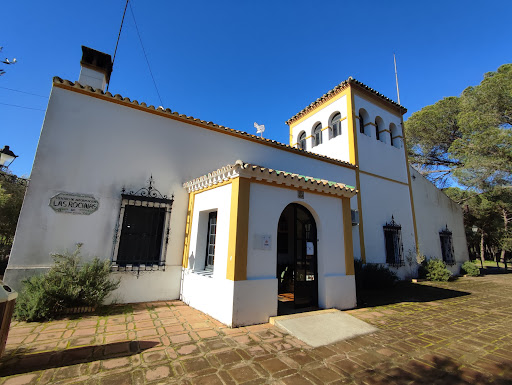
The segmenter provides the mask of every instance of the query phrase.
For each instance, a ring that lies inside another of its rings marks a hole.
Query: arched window
[[[337,137],[335,136],[341,135],[341,115],[340,113],[336,113],[333,117],[331,121],[332,138]]]
[[[366,131],[372,126],[368,126],[366,129],[365,126],[366,125],[370,124],[370,118],[366,110],[362,108],[359,111],[359,123],[360,133],[367,134],[365,135],[371,136],[370,132]]]
[[[375,122],[376,138],[378,140],[380,140],[380,129],[378,120],[376,118]]]
[[[394,141],[393,136],[396,135],[396,128],[395,124],[391,123],[389,127],[390,135],[390,145],[393,146],[394,146]]]
[[[322,130],[321,123],[319,123],[314,127],[313,132],[313,146],[317,146],[321,144],[322,144]]]
[[[390,144],[395,147],[397,148],[401,148],[401,137],[400,132],[396,125],[393,123],[391,123],[390,126],[390,132],[391,140]]]
[[[298,143],[297,144],[299,149],[306,150],[306,134],[305,132],[301,132],[299,135],[298,139]]]

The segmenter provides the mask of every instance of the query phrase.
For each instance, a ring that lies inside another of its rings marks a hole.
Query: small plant
[[[80,250],[81,244],[77,244],[77,248],[73,253],[53,254],[54,264],[46,274],[34,276],[23,281],[23,287],[15,307],[14,317],[19,320],[31,321],[51,319],[60,314],[64,309],[84,306],[93,307],[100,305],[106,297],[109,294],[119,286],[119,280],[113,282],[110,278],[110,264],[108,260],[101,261],[96,256],[91,262],[81,263]]]
[[[441,260],[436,258],[433,258],[423,263],[424,268],[426,273],[425,276],[427,280],[434,281],[448,281],[451,276],[451,272],[446,268],[446,264]]]
[[[355,261],[356,286],[361,289],[379,289],[393,287],[398,279],[396,274],[385,266],[378,264],[370,263],[363,265],[361,261]]]
[[[475,264],[470,261],[465,261],[461,267],[461,274],[465,274],[471,276],[477,276],[480,274],[480,270]]]

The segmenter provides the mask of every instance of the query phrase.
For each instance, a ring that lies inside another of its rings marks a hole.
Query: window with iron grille
[[[217,211],[209,213],[208,224],[207,241],[206,250],[206,254],[205,269],[212,268],[214,264],[215,250],[216,237],[217,217]]]
[[[383,226],[385,240],[386,256],[386,263],[391,266],[395,266],[396,267],[404,265],[403,252],[403,248],[401,234],[401,226],[397,224],[392,215],[392,221]]]
[[[442,256],[443,261],[448,265],[454,265],[455,263],[453,246],[452,237],[452,232],[448,230],[447,224],[446,228],[439,232],[441,248]]]
[[[153,180],[151,176],[148,187],[140,188],[137,192],[131,191],[127,193],[123,187],[121,198],[121,204],[119,217],[114,236],[114,248],[112,260],[113,269],[122,271],[165,270],[165,258],[170,228],[170,220],[173,198],[169,199],[153,187]]]

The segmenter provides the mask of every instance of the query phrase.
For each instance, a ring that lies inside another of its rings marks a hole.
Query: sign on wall
[[[91,195],[84,194],[68,193],[60,193],[50,198],[49,205],[54,211],[61,213],[77,214],[84,215],[88,215],[98,210],[99,205],[99,201]]]

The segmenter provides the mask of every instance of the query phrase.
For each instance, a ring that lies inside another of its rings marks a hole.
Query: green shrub
[[[392,287],[398,279],[395,273],[383,265],[370,263],[363,265],[361,261],[357,260],[355,261],[355,269],[356,287],[359,289],[379,289]]]
[[[425,272],[425,276],[427,280],[434,281],[448,281],[451,276],[451,272],[446,268],[446,264],[441,260],[436,258],[433,258],[423,263]]]
[[[80,250],[80,244],[73,253],[53,254],[54,264],[46,274],[34,276],[23,281],[23,288],[17,300],[14,315],[15,319],[27,321],[45,320],[54,318],[67,308],[86,306],[94,307],[100,305],[109,293],[116,289],[119,285],[119,280],[113,282],[110,278],[110,264],[108,260],[101,261],[96,256],[91,262],[81,263]]]
[[[473,263],[469,261],[465,261],[461,267],[461,274],[465,274],[471,276],[478,276],[480,273],[480,269]]]

